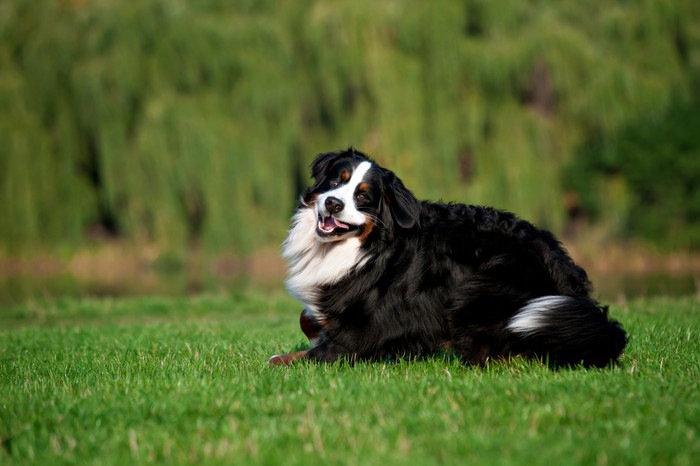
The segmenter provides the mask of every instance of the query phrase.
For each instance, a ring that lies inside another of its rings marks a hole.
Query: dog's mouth
[[[359,226],[344,223],[332,216],[325,217],[321,215],[318,216],[317,232],[323,236],[340,236],[355,230],[359,229]]]

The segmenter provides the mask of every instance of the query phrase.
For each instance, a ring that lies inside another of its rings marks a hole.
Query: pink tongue
[[[335,219],[334,221],[333,217],[326,217],[324,220],[324,229],[327,230],[331,230],[335,228],[336,226]]]
[[[327,217],[322,221],[324,222],[323,227],[326,231],[329,231],[334,229],[337,228],[349,229],[348,225],[345,224],[337,220],[333,217]]]

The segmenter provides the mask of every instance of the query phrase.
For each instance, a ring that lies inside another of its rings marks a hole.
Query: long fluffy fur
[[[319,155],[311,166],[315,183],[303,194],[282,252],[289,265],[288,289],[304,306],[301,325],[314,345],[308,352],[273,357],[273,363],[286,363],[298,357],[328,362],[343,357],[351,359],[378,359],[390,357],[422,357],[450,347],[468,364],[480,365],[493,358],[522,355],[546,360],[555,365],[605,366],[618,360],[628,340],[619,323],[608,318],[606,309],[589,296],[591,285],[584,270],[575,264],[557,238],[510,213],[486,207],[418,201],[393,172],[381,167],[363,153],[351,149]],[[351,174],[362,162],[371,162],[369,171],[364,163],[360,180]]]

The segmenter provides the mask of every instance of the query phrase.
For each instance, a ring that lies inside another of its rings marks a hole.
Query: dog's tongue
[[[345,224],[337,220],[334,217],[330,216],[329,217],[325,217],[323,220],[323,226],[324,230],[328,231],[332,230],[336,228],[340,228],[349,229],[349,227]]]
[[[324,220],[324,229],[328,231],[334,229],[336,226],[335,221],[333,217],[326,217],[322,220]]]

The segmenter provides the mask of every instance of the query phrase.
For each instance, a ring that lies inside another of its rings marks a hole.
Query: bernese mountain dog
[[[300,358],[326,362],[425,357],[446,350],[454,351],[465,364],[480,366],[490,360],[519,355],[539,359],[554,366],[604,367],[616,362],[627,343],[626,334],[618,322],[609,319],[607,309],[591,297],[591,284],[584,270],[576,264],[553,235],[510,213],[487,207],[417,200],[393,172],[380,166],[364,153],[351,149],[317,155],[311,167],[314,184],[303,193],[283,248],[283,255],[290,269],[286,283],[289,293],[304,305],[299,324],[313,346],[308,350],[272,356],[269,364],[288,364]]]

